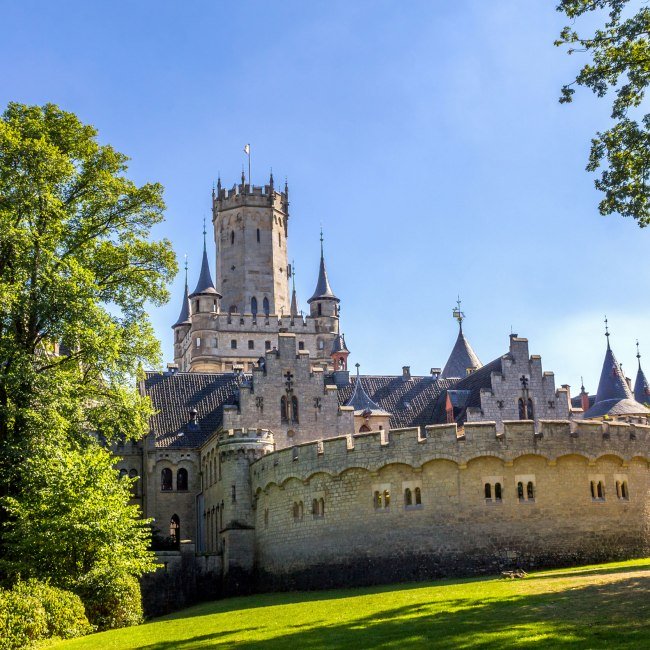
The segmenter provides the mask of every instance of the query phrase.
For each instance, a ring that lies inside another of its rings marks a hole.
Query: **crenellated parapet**
[[[461,469],[473,460],[483,457],[493,457],[509,464],[519,457],[531,455],[545,458],[550,464],[563,456],[575,455],[585,457],[591,464],[603,456],[617,456],[625,463],[635,458],[650,461],[650,426],[638,424],[548,420],[535,423],[531,421],[503,421],[503,431],[499,431],[494,422],[467,423],[460,431],[455,424],[427,426],[423,436],[417,428],[391,430],[344,436],[300,445],[272,453],[251,466],[254,489],[264,489],[271,484],[281,485],[292,477],[303,481],[320,472],[335,476],[351,468],[360,468],[373,472],[392,464],[403,464],[418,469],[431,460],[442,459],[456,463]]]

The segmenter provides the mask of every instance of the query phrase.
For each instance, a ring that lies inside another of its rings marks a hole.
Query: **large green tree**
[[[13,526],[30,503],[19,504],[33,484],[35,466],[25,460],[42,456],[53,445],[83,456],[99,439],[136,438],[145,433],[151,406],[136,390],[136,376],[139,365],[159,363],[159,347],[145,310],[146,303],[160,304],[168,299],[166,286],[177,270],[170,242],[150,240],[151,228],[163,219],[162,187],[152,182],[138,186],[126,176],[128,157],[98,142],[96,130],[55,105],[27,106],[11,103],[0,118],[0,498],[0,526]],[[111,499],[106,482],[96,485],[94,497]],[[0,555],[5,554],[9,537],[0,531]],[[65,460],[51,454],[51,463],[61,465]],[[92,481],[83,490],[93,490]],[[14,516],[9,518],[8,502]]]
[[[572,20],[572,25],[563,29],[555,45],[567,46],[569,54],[587,57],[574,80],[563,87],[560,102],[567,103],[573,100],[576,86],[584,86],[601,98],[611,93],[613,126],[597,133],[593,139],[587,169],[592,172],[601,171],[594,184],[604,195],[598,207],[602,215],[616,213],[634,218],[642,228],[650,224],[650,197],[648,184],[650,169],[650,115],[643,111],[646,90],[650,81],[650,9],[642,4],[625,0],[562,0],[556,8]],[[575,27],[577,19],[592,12],[602,13],[602,26],[585,33],[579,33]]]

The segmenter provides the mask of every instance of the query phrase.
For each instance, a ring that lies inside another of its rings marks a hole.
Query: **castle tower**
[[[188,280],[187,275],[188,267],[186,258],[185,263],[185,281],[183,297],[181,309],[178,319],[172,326],[174,333],[174,356],[176,362],[182,357],[182,343],[185,337],[191,328],[191,322],[190,318],[191,312],[188,288]]]
[[[222,189],[219,179],[216,195],[213,191],[213,216],[214,236],[217,249],[217,288],[223,297],[223,309],[229,313],[290,315],[289,287],[289,266],[287,260],[287,242],[289,211],[288,188],[286,182],[284,192],[275,191],[272,173],[266,186],[254,186],[247,182],[243,173],[241,183],[230,189]]]
[[[307,301],[310,306],[310,313],[312,317],[319,318],[338,318],[338,305],[340,301],[334,294],[331,288],[327,274],[324,258],[323,239],[323,233],[321,228],[320,241],[321,249],[319,274],[316,288],[311,298]],[[323,325],[328,326],[324,321]],[[324,330],[328,332],[334,330]]]
[[[331,355],[334,371],[347,371],[347,359],[350,353],[346,345],[344,334],[339,334],[334,340]]]

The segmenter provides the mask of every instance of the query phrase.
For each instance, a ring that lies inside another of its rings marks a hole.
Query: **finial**
[[[217,190],[220,194],[221,188],[221,183],[220,172],[218,172],[217,186]]]
[[[187,290],[188,278],[188,258],[186,253],[184,256],[185,281],[186,288]]]
[[[274,180],[272,168],[271,166],[270,171],[269,184],[271,189],[273,189],[274,185]]]
[[[461,309],[461,301],[458,295],[457,302],[457,307],[453,309],[452,313],[454,318],[456,319],[459,324],[460,329],[462,332],[462,321],[464,320],[465,316]]]
[[[293,290],[295,293],[295,262],[292,258],[291,269],[291,273],[293,286]]]
[[[609,337],[610,335],[608,327],[608,320],[606,315],[604,320],[605,326],[605,335],[607,339],[607,348],[610,349]]]
[[[585,392],[584,381],[582,375],[581,377],[581,392],[583,393]]]
[[[246,177],[245,176],[245,169],[243,164],[242,167],[241,182],[243,187],[245,184]]]
[[[207,235],[206,226],[206,219],[204,215],[203,220],[203,234],[204,252],[206,249],[206,233]]]
[[[288,196],[289,191],[288,188],[288,180],[286,176],[285,175],[285,180],[284,191],[287,198]]]
[[[324,241],[322,224],[321,223],[320,230],[320,236],[321,254],[321,258],[325,257],[324,256],[323,249],[323,241]]]
[[[357,377],[359,377],[359,373],[360,363],[357,362],[355,365],[357,373]]]
[[[639,367],[640,369],[640,359],[641,357],[639,349],[639,342],[637,339],[636,344],[637,352],[636,357],[638,361]]]

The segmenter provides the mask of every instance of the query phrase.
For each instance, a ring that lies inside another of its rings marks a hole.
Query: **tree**
[[[136,439],[147,432],[150,404],[136,389],[136,374],[141,364],[158,364],[159,346],[144,308],[147,302],[160,305],[168,299],[166,285],[176,272],[176,260],[169,241],[149,241],[150,229],[163,219],[162,186],[153,182],[138,186],[126,177],[128,157],[98,142],[95,129],[54,105],[28,106],[11,103],[0,118],[0,386],[0,552],[6,574],[19,567],[25,574],[59,576],[57,583],[74,582],[84,570],[109,561],[135,576],[151,566],[142,554],[141,524],[135,524],[136,511],[128,505],[128,488],[111,468],[111,454],[97,443],[127,438]],[[20,537],[31,540],[29,550]]]
[[[641,228],[650,224],[650,198],[648,190],[648,175],[650,171],[650,114],[643,115],[641,110],[650,78],[650,8],[642,7],[635,11],[629,11],[629,0],[562,0],[556,8],[572,21],[590,12],[600,11],[608,13],[603,27],[595,29],[589,36],[580,35],[571,25],[564,28],[555,44],[559,46],[568,46],[568,54],[588,53],[591,60],[583,66],[573,81],[562,88],[560,103],[572,103],[576,85],[590,88],[597,97],[605,97],[610,90],[614,92],[611,117],[616,121],[611,128],[597,133],[593,139],[587,169],[593,173],[602,167],[600,177],[595,180],[595,187],[605,194],[599,205],[601,215],[616,213],[635,218]]]

